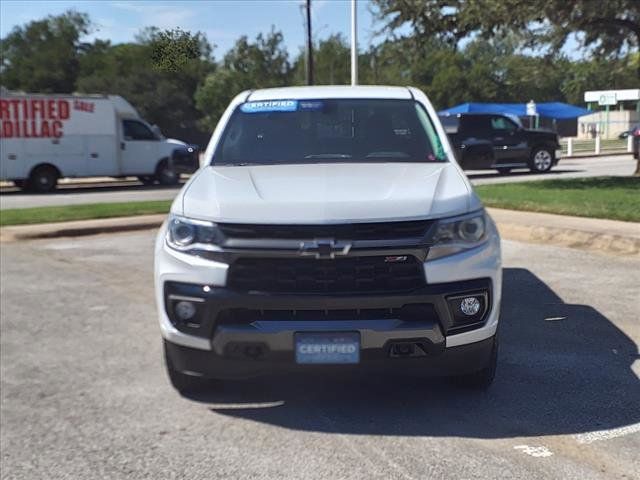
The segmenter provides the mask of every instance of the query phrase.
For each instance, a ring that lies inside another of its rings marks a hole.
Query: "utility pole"
[[[307,30],[307,66],[306,73],[307,85],[314,85],[313,68],[313,47],[312,38],[311,15],[311,0],[306,0],[306,8]]]
[[[356,0],[351,0],[351,85],[354,86],[358,84],[358,63],[357,40],[357,15]]]

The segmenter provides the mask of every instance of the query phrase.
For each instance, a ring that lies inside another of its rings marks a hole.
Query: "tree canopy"
[[[88,15],[72,11],[58,16],[49,16],[42,20],[31,22],[25,26],[17,27],[4,38],[0,40],[0,84],[10,89],[20,89],[37,92],[71,93],[74,89],[79,70],[80,57],[88,45],[81,42],[81,38],[89,32],[90,22]]]
[[[636,0],[608,0],[604,1],[586,0],[528,0],[524,2],[520,0],[372,0],[377,8],[378,17],[384,21],[388,29],[393,30],[407,23],[412,26],[417,36],[421,38],[437,37],[456,47],[463,40],[476,37],[491,38],[509,32],[518,35],[523,46],[543,49],[547,48],[554,52],[559,52],[571,36],[575,37],[582,47],[590,48],[598,55],[619,56],[638,48],[640,41],[640,2]]]
[[[437,110],[465,102],[496,102],[559,101],[580,104],[585,89],[637,88],[640,66],[636,25],[640,1],[611,0],[594,8],[591,0],[577,0],[571,12],[560,0],[533,0],[526,2],[506,0],[375,0],[379,14],[390,30],[407,23],[413,27],[411,33],[403,36],[388,35],[382,42],[359,53],[360,83],[413,85],[426,91]],[[204,145],[229,101],[245,89],[304,84],[306,55],[303,48],[291,57],[285,46],[282,33],[273,28],[252,38],[242,35],[219,61],[213,57],[214,48],[203,33],[151,27],[141,31],[132,42],[115,45],[105,40],[84,41],[93,28],[89,17],[74,10],[17,27],[0,41],[0,84],[8,89],[35,92],[120,94],[132,103],[146,120],[159,126],[166,135]],[[316,84],[348,84],[350,80],[350,49],[346,38],[339,33],[314,41],[314,68]],[[572,32],[586,49],[579,61],[565,55],[561,49]]]

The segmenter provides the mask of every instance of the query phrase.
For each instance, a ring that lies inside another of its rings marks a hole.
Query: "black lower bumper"
[[[165,307],[167,315],[177,329],[186,334],[214,340],[221,327],[251,324],[255,322],[274,320],[309,321],[363,320],[380,319],[397,319],[407,323],[408,327],[421,321],[437,324],[443,336],[460,333],[482,327],[491,312],[492,298],[492,283],[489,277],[471,280],[427,285],[409,292],[380,294],[311,295],[273,294],[240,292],[227,288],[175,282],[166,282],[164,286]],[[476,315],[470,316],[461,315],[452,301],[465,296],[477,296],[483,305]],[[196,316],[188,321],[180,321],[176,316],[175,308],[177,303],[184,300],[192,301],[196,309]]]
[[[471,373],[484,367],[490,359],[493,339],[457,347],[446,348],[446,336],[483,327],[491,311],[492,289],[490,278],[459,282],[432,284],[408,293],[380,295],[309,295],[303,296],[245,293],[230,289],[171,282],[165,283],[165,309],[178,331],[210,340],[211,350],[194,349],[167,342],[167,352],[176,370],[214,378],[239,378],[279,372],[330,370],[344,371],[370,369],[378,371],[397,370],[425,375],[454,375]],[[357,365],[324,366],[295,364],[295,335],[302,332],[358,332],[361,359]],[[464,319],[456,309],[461,299],[470,296],[478,298],[482,306],[477,314]],[[190,302],[195,306],[196,316],[187,323],[180,323],[176,317],[178,302]]]
[[[308,373],[355,372],[398,373],[421,376],[451,376],[469,374],[482,369],[489,363],[494,345],[494,336],[482,341],[460,346],[446,348],[439,352],[432,352],[424,356],[408,358],[392,358],[389,348],[372,349],[362,350],[360,363],[355,365],[296,365],[293,352],[270,353],[259,358],[232,358],[212,352],[182,346],[166,341],[166,351],[174,368],[180,372],[200,375],[204,377],[222,379],[247,378],[264,375],[284,373],[304,372]]]

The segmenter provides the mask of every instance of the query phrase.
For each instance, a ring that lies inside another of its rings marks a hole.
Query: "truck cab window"
[[[123,120],[123,130],[124,136],[126,140],[156,140],[158,139],[152,130],[143,123],[138,121],[132,120]]]
[[[517,126],[513,122],[508,119],[504,117],[499,116],[491,117],[491,124],[492,130],[496,131],[513,131],[517,129]]]

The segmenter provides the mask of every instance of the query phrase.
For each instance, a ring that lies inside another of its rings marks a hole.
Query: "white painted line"
[[[229,410],[259,409],[272,408],[283,406],[286,402],[281,400],[281,401],[266,402],[248,403],[238,403],[234,404],[230,403],[226,404],[209,404],[208,406],[212,409],[220,411]]]
[[[574,437],[579,444],[589,444],[598,441],[606,440],[640,432],[640,423],[630,425],[614,429],[597,431],[574,435]]]
[[[553,454],[547,447],[543,446],[537,446],[519,445],[514,447],[514,449],[522,451],[522,452],[531,456],[540,458],[553,456]]]

